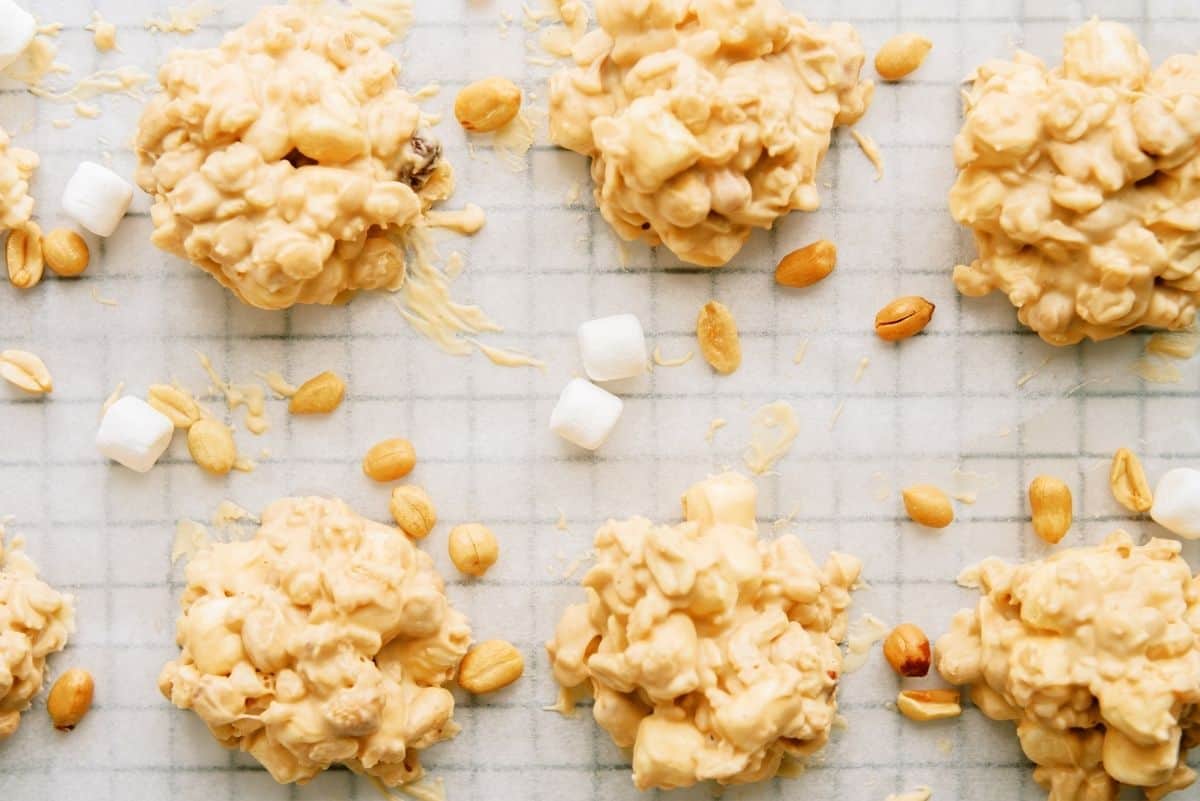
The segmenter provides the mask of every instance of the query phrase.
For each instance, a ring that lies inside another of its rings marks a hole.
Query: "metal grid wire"
[[[45,401],[0,394],[0,513],[13,514],[45,576],[78,597],[78,633],[52,670],[84,665],[97,675],[97,704],[85,723],[69,736],[52,732],[39,701],[16,736],[0,746],[0,798],[165,799],[371,799],[376,791],[346,771],[330,771],[305,787],[279,787],[252,760],[217,747],[194,715],[172,709],[156,692],[156,672],[171,656],[180,577],[167,560],[178,518],[206,519],[225,497],[253,510],[284,494],[337,493],[368,516],[385,517],[387,491],[364,480],[357,464],[370,442],[398,434],[413,438],[421,458],[415,476],[436,498],[444,521],[426,543],[479,638],[507,637],[525,651],[528,675],[513,688],[485,698],[458,697],[462,735],[425,753],[425,762],[454,799],[634,799],[626,759],[584,714],[572,721],[542,710],[556,695],[543,648],[564,605],[582,596],[564,568],[583,553],[602,519],[637,513],[674,520],[681,491],[710,472],[738,463],[753,408],[782,397],[798,408],[803,432],[777,474],[759,480],[764,535],[785,515],[819,557],[835,547],[863,556],[870,588],[858,594],[854,609],[941,633],[953,611],[974,599],[953,583],[960,568],[992,553],[1019,559],[1043,553],[1024,518],[1024,487],[1040,471],[1066,477],[1076,497],[1077,524],[1067,544],[1092,543],[1118,525],[1149,534],[1154,526],[1125,518],[1106,491],[1106,461],[1118,445],[1137,448],[1152,475],[1200,459],[1196,369],[1187,366],[1181,385],[1146,385],[1127,372],[1145,337],[1055,351],[1019,328],[1003,300],[963,301],[949,283],[949,268],[971,250],[945,210],[960,79],[978,61],[1024,47],[1054,60],[1063,31],[1094,14],[1131,23],[1157,61],[1200,41],[1200,9],[1185,0],[970,0],[811,0],[802,9],[815,20],[849,19],[872,50],[894,32],[918,29],[936,43],[926,67],[899,86],[881,86],[861,128],[879,141],[888,171],[881,183],[846,133],[838,134],[823,169],[823,208],[755,236],[731,266],[719,271],[680,270],[669,254],[629,246],[629,265],[588,198],[584,160],[542,144],[531,151],[529,171],[514,175],[484,148],[473,158],[455,125],[438,126],[460,180],[455,202],[475,201],[489,210],[489,226],[474,239],[443,243],[468,258],[456,294],[482,302],[508,329],[496,342],[537,352],[551,368],[516,372],[443,354],[409,331],[386,297],[361,297],[348,306],[265,313],[243,307],[209,278],[148,246],[148,204],[143,196],[114,238],[91,243],[94,265],[83,280],[48,279],[31,293],[0,286],[0,346],[34,349],[51,365],[58,389]],[[841,707],[850,724],[800,779],[727,790],[728,798],[777,799],[792,796],[870,801],[926,783],[939,799],[1041,799],[1011,728],[970,711],[956,721],[915,728],[887,708],[895,682],[878,656],[842,685]],[[190,463],[180,437],[155,471],[143,477],[103,463],[90,444],[100,404],[120,380],[133,392],[172,377],[197,390],[208,386],[193,354],[199,349],[234,381],[276,367],[295,380],[334,368],[350,388],[341,410],[324,420],[291,420],[275,401],[270,432],[258,439],[237,428],[244,452],[272,451],[253,474],[211,479]],[[594,457],[572,450],[545,431],[557,391],[579,367],[573,332],[582,319],[632,310],[668,356],[691,350],[694,314],[712,296],[731,306],[741,325],[746,360],[737,375],[717,379],[699,359],[621,386],[627,411],[612,441]],[[544,106],[546,69],[529,63],[516,0],[417,0],[417,23],[404,45],[405,81],[412,89],[436,79],[444,89],[428,106],[445,110],[463,83],[492,73],[520,77],[535,106]],[[132,174],[129,140],[139,107],[125,98],[102,98],[103,117],[55,128],[72,110],[0,88],[0,123],[43,155],[35,189],[44,229],[58,221],[57,196],[78,160],[111,158],[116,170]],[[146,4],[103,0],[94,5],[116,24],[122,52],[97,56],[84,29],[93,5],[76,0],[38,1],[41,18],[65,22],[59,45],[76,74],[134,62],[150,74],[172,46],[205,47],[254,13],[258,3],[232,3],[189,37],[149,34]],[[917,530],[901,516],[895,488],[926,478],[950,486],[955,466],[984,475],[977,504],[959,506],[959,523],[939,535]],[[482,581],[459,581],[445,554],[445,533],[458,521],[491,523],[501,538],[501,561]],[[821,236],[840,248],[838,274],[808,291],[780,292],[770,278],[779,255]],[[874,310],[897,294],[923,294],[939,305],[931,331],[897,347],[877,342],[869,328]],[[712,787],[670,793],[674,801],[713,797]],[[730,420],[710,445],[703,436],[716,416]],[[583,185],[584,202],[566,204],[571,185]],[[792,362],[802,340],[810,343],[803,363]],[[861,357],[871,360],[860,382],[853,377]],[[1024,387],[1016,382],[1052,357]],[[516,17],[502,36],[500,12]]]

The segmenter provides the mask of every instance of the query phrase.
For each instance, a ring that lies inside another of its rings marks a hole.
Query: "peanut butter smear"
[[[703,266],[723,266],[739,251],[753,228],[771,229],[776,220],[794,210],[812,211],[820,205],[815,174],[828,148],[833,127],[851,125],[863,115],[872,97],[873,83],[858,78],[865,54],[855,30],[843,23],[817,27],[776,0],[596,0],[598,27],[572,46],[574,66],[557,73],[550,82],[550,130],[553,143],[591,158],[595,198],[602,213],[622,239],[666,246],[684,261]]]
[[[1196,773],[1185,764],[1188,749],[1200,742],[1200,576],[1193,576],[1178,542],[1156,539],[1137,547],[1127,533],[1117,530],[1099,546],[1062,550],[1045,559],[1015,566],[991,557],[959,578],[960,584],[981,589],[977,607],[960,611],[936,646],[938,672],[951,683],[969,685],[971,701],[990,719],[1014,721],[1023,751],[1035,763],[1034,780],[1049,792],[1049,801],[1116,801],[1122,785],[1141,787],[1151,801],[1192,784]]]
[[[6,548],[4,523],[0,520],[0,741],[13,734],[19,726],[22,713],[27,710],[44,685],[47,655],[63,650],[74,627],[73,597],[58,592],[40,579],[33,562],[24,554],[21,538],[13,538]]]
[[[836,691],[843,659],[837,643],[846,635],[850,590],[858,580],[862,564],[855,557],[834,553],[819,567],[795,536],[759,540],[756,521],[756,488],[747,478],[730,472],[695,484],[683,498],[685,522],[670,527],[641,518],[607,522],[595,535],[595,564],[582,579],[588,601],[567,608],[547,648],[556,681],[564,688],[590,687],[594,695],[593,716],[618,747],[632,749],[633,781],[638,789],[686,787],[705,780],[736,785],[775,777],[787,757],[810,756],[827,742],[836,716]]]
[[[1200,55],[1175,55],[1152,71],[1148,55],[1125,25],[1094,20],[1065,35],[1062,65],[1051,69],[1031,54],[1018,52],[1011,61],[991,60],[977,69],[964,96],[965,120],[953,146],[959,175],[950,193],[950,210],[957,221],[973,230],[979,258],[954,269],[954,283],[964,295],[981,296],[999,289],[1018,308],[1018,319],[1052,345],[1111,338],[1143,325],[1178,331],[1193,324],[1200,291],[1200,187],[1192,177],[1200,165]]]
[[[176,632],[181,654],[163,668],[158,683],[164,695],[180,708],[195,711],[222,745],[250,753],[279,783],[306,782],[333,764],[342,764],[394,788],[421,778],[420,750],[456,735],[453,695],[443,686],[454,676],[472,638],[466,618],[449,604],[431,558],[397,529],[361,518],[340,500],[290,497],[267,506],[255,537],[246,541],[212,542],[196,551],[186,568],[186,585]]]

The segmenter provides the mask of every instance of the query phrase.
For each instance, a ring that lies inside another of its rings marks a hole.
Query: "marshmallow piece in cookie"
[[[62,209],[88,230],[101,237],[108,237],[113,233],[130,206],[134,192],[133,186],[109,169],[93,162],[84,161],[80,164],[68,182],[62,200]]]
[[[596,450],[606,441],[623,411],[623,402],[616,396],[583,379],[572,379],[564,389],[551,415],[550,426],[552,431],[567,441],[587,450]]]
[[[34,17],[11,0],[0,0],[0,62],[0,70],[7,68],[19,58],[35,37],[37,24]]]
[[[136,472],[144,473],[150,470],[168,447],[174,430],[173,422],[141,399],[133,396],[126,396],[114,403],[105,413],[96,437],[96,444],[101,454]]]
[[[632,314],[621,314],[588,321],[579,326],[578,338],[585,371],[593,381],[607,381],[630,378],[643,374],[646,370],[647,352],[643,329],[637,317]]]
[[[1153,520],[1177,535],[1186,539],[1200,539],[1200,470],[1189,468],[1177,468],[1166,473],[1159,481],[1155,490],[1153,504],[1149,513]]]

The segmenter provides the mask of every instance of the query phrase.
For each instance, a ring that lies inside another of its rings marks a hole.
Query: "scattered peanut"
[[[290,399],[289,410],[292,414],[301,415],[331,413],[339,406],[344,396],[345,385],[341,378],[327,370],[304,382]]]
[[[0,377],[27,392],[35,394],[47,394],[53,391],[53,381],[51,375],[43,361],[33,353],[19,350],[6,350],[0,353]]]
[[[428,535],[437,522],[436,510],[431,498],[422,488],[414,485],[405,485],[393,489],[390,502],[390,511],[398,527],[408,536],[413,539],[421,539]]]
[[[1110,472],[1110,487],[1115,500],[1132,512],[1143,513],[1149,511],[1153,504],[1153,496],[1141,464],[1136,455],[1126,448],[1119,448],[1114,455]]]
[[[365,475],[377,482],[389,482],[397,480],[407,475],[413,470],[416,459],[415,451],[411,442],[402,438],[395,438],[382,441],[372,446],[364,457],[362,468]]]
[[[50,691],[47,702],[47,710],[55,728],[62,730],[71,730],[79,723],[91,707],[94,693],[94,682],[91,674],[82,669],[72,668],[61,675],[54,683]]]
[[[188,430],[187,439],[188,450],[196,464],[208,472],[217,475],[225,475],[232,470],[237,460],[237,451],[231,430],[221,422],[210,419],[201,419],[193,424]]]
[[[902,491],[902,498],[906,512],[913,521],[921,525],[932,528],[944,528],[954,521],[954,512],[948,496],[938,487],[928,484],[920,484],[908,487]]]
[[[931,321],[935,308],[934,304],[920,296],[905,296],[892,301],[880,310],[875,317],[875,331],[878,337],[886,341],[896,341],[911,337],[921,332]]]
[[[521,90],[510,80],[500,77],[490,77],[470,84],[461,90],[456,99],[454,109],[455,115],[462,127],[467,131],[484,133],[498,130],[514,119],[519,112],[522,100]]]
[[[700,311],[697,322],[697,336],[702,354],[713,369],[722,374],[729,374],[737,370],[741,363],[741,352],[739,335],[735,319],[729,309],[719,302],[710,301]]]
[[[910,623],[905,623],[896,627],[886,638],[883,645],[883,651],[885,658],[898,675],[906,677],[922,677],[928,674],[931,662],[931,651],[929,639],[920,628]]]
[[[159,384],[149,386],[147,401],[151,407],[168,417],[174,424],[177,429],[187,429],[200,419],[200,410],[195,401],[185,392],[173,386]]]
[[[21,712],[15,711],[6,712],[0,713],[0,742],[14,734],[19,727],[21,716]]]
[[[43,277],[44,267],[40,228],[34,223],[28,223],[24,229],[13,230],[8,237],[5,249],[8,273],[11,283],[19,289],[28,289],[38,284]]]
[[[83,237],[75,231],[63,227],[52,231],[42,239],[42,247],[45,264],[58,275],[65,277],[74,277],[82,274],[88,268],[90,257],[89,247]]]
[[[1029,499],[1032,512],[1032,521],[1036,534],[1047,543],[1054,544],[1060,542],[1070,528],[1072,521],[1072,497],[1069,489],[1063,481],[1054,477],[1042,475],[1035,478],[1029,486]]]
[[[910,74],[919,68],[932,48],[932,41],[920,35],[911,33],[904,33],[891,38],[880,48],[875,57],[875,70],[885,81],[896,81]]]
[[[961,715],[960,694],[957,690],[947,689],[933,689],[931,690],[906,690],[899,693],[896,703],[899,711],[913,721],[931,721],[956,717]]]
[[[820,240],[790,253],[779,262],[775,274],[776,283],[784,286],[801,288],[815,284],[829,275],[836,266],[837,249],[835,244],[827,240]]]
[[[458,525],[451,530],[449,538],[449,552],[451,560],[458,570],[465,574],[477,577],[482,577],[498,558],[498,544],[494,533],[484,525],[476,523]]]
[[[493,692],[514,683],[523,674],[524,662],[522,654],[510,643],[500,640],[489,640],[481,643],[469,650],[462,660],[459,668],[458,683],[464,690],[477,695]]]

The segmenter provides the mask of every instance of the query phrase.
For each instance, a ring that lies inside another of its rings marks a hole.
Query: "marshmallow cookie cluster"
[[[393,36],[385,27],[340,7],[267,7],[245,26],[227,35],[216,50],[174,50],[158,74],[163,90],[146,106],[136,135],[137,183],[152,196],[153,243],[203,268],[250,305],[277,310],[298,303],[333,303],[360,289],[398,289],[405,277],[404,254],[393,238],[453,190],[452,172],[437,141],[421,128],[422,116],[412,97],[398,87],[399,64],[384,49]]]
[[[1151,801],[1192,784],[1196,773],[1185,764],[1186,751],[1200,742],[1200,576],[1193,577],[1177,542],[1156,539],[1137,547],[1126,533],[1117,531],[1100,546],[1060,551],[1046,559],[1014,567],[992,557],[959,580],[976,579],[982,595],[977,607],[958,612],[949,633],[936,642],[937,669],[950,682],[970,685],[971,700],[990,718],[1015,721],[1023,752],[1037,765],[1033,778],[1049,792],[1049,801],[1116,801],[1121,785],[1140,786]]]
[[[949,198],[955,220],[972,229],[980,258],[954,269],[954,282],[961,293],[977,297],[999,289],[1018,309],[1018,319],[1052,345],[1115,337],[1141,325],[1177,330],[1193,324],[1200,288],[1200,186],[1194,178],[1200,169],[1200,55],[1176,55],[1154,70],[1132,31],[1120,24],[1093,20],[1065,37],[1062,66],[1051,69],[1029,53],[1018,53],[1012,61],[990,60],[976,71],[972,86],[965,94],[965,122],[953,145],[959,174]]]
[[[177,634],[181,656],[164,667],[159,679],[160,689],[177,707],[195,710],[221,744],[250,753],[281,783],[305,782],[336,762],[394,787],[420,778],[419,750],[456,735],[453,695],[442,686],[453,677],[471,639],[466,617],[451,607],[431,559],[398,530],[360,517],[339,500],[291,497],[274,503],[263,512],[261,526],[252,540],[218,543],[196,554],[188,565]]]
[[[74,627],[74,610],[71,596],[62,594],[38,578],[36,568],[21,549],[19,540],[13,540],[6,552],[0,525],[0,741],[14,733],[19,725],[21,713],[26,710],[43,685],[47,655],[63,650]]]
[[[738,252],[754,227],[769,229],[777,219],[793,210],[812,211],[819,205],[815,173],[830,144],[832,127],[855,123],[864,113],[873,94],[873,83],[858,80],[865,54],[855,31],[846,24],[817,27],[775,0],[596,0],[599,26],[573,47],[574,67],[555,75],[550,82],[550,135],[556,144],[592,158],[591,169],[599,210],[623,239],[665,245],[684,261],[703,266],[723,266]]]
[[[794,535],[761,542],[755,521],[756,489],[747,478],[730,472],[695,484],[683,498],[685,521],[677,526],[656,525],[643,518],[609,522],[597,532],[594,543],[596,564],[583,579],[588,602],[567,608],[548,647],[555,678],[565,689],[589,685],[595,697],[594,717],[618,746],[633,749],[633,780],[638,789],[685,787],[707,779],[731,785],[769,779],[777,773],[785,756],[802,757],[818,751],[828,739],[836,712],[836,691],[843,658],[837,644],[845,636],[851,589],[862,570],[858,558],[835,553],[819,567]]]

